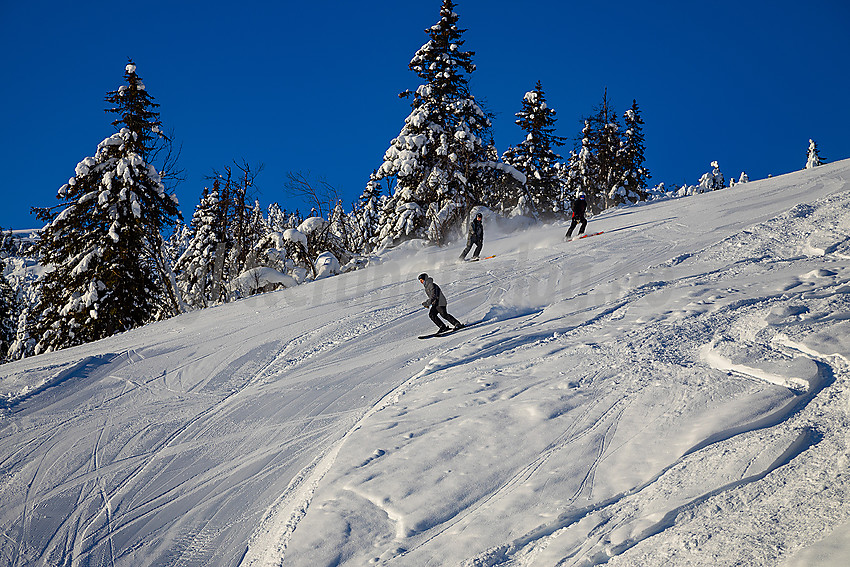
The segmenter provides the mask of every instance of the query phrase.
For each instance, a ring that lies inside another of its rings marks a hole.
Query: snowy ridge
[[[456,263],[457,248],[400,247],[370,268],[188,314],[98,342],[0,366],[0,449],[0,560],[11,565],[384,565],[551,566],[774,565],[839,564],[850,548],[850,492],[847,399],[850,381],[850,161],[714,192],[618,210],[590,219],[598,238],[566,243],[562,224],[485,236],[486,263]],[[473,327],[438,340],[418,341],[415,336],[432,329],[416,275],[429,272],[448,296],[448,311]]]

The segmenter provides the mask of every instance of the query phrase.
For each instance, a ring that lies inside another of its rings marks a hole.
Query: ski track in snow
[[[0,385],[30,378],[35,385],[9,390],[0,409],[0,555],[9,565],[359,565],[366,564],[471,566],[733,564],[739,560],[716,551],[737,536],[727,517],[758,524],[765,541],[750,541],[749,564],[773,564],[811,541],[811,533],[850,519],[850,504],[814,489],[807,498],[787,491],[795,477],[819,478],[818,462],[845,451],[847,350],[832,326],[850,330],[850,201],[843,178],[849,165],[836,164],[800,175],[800,187],[780,178],[712,194],[606,213],[591,222],[605,234],[565,244],[561,225],[486,240],[497,257],[472,265],[445,260],[453,251],[427,248],[362,271],[176,318],[91,345],[7,365]],[[430,328],[415,273],[430,272],[449,297],[449,312],[474,325],[470,330],[433,341],[415,341],[417,330]],[[757,504],[775,495],[820,506],[802,530],[781,530],[794,521]],[[757,503],[744,510],[734,504],[741,498]],[[848,481],[830,476],[836,491]],[[708,220],[702,207],[719,207]]]
[[[818,436],[808,429],[804,429],[788,445],[784,453],[762,470],[741,480],[736,481],[704,493],[673,509],[663,516],[661,521],[644,530],[640,536],[618,545],[607,547],[604,553],[593,554],[592,563],[607,562],[612,556],[623,553],[645,539],[657,534],[671,526],[676,516],[685,510],[700,504],[716,494],[760,480],[777,468],[787,463],[817,441]],[[821,387],[816,388],[803,402],[794,400],[770,416],[753,423],[749,426],[721,433],[685,452],[684,459],[699,451],[704,451],[713,444],[724,442],[737,435],[748,433],[760,428],[774,426],[790,416],[793,410],[798,412],[803,405],[829,383],[826,379],[820,378]],[[567,520],[545,529],[538,529],[534,538],[525,538],[521,544],[513,544],[507,548],[524,549],[526,555],[533,555],[534,542],[543,534],[548,536],[570,524],[577,522],[591,513],[613,505],[626,494],[612,501],[605,501],[603,506],[596,509],[583,511],[580,515],[569,516]],[[483,555],[470,562],[470,565],[525,564],[515,558],[509,559],[506,547],[502,546]],[[770,373],[750,369],[746,374],[749,378],[762,379],[788,386],[794,389],[808,389],[809,383],[799,380],[775,380]],[[772,300],[771,296],[739,301],[734,301],[725,308],[730,311],[738,310],[749,304],[757,304]],[[637,293],[655,292],[671,283],[663,284],[652,283],[637,289]],[[630,302],[626,301],[614,306],[600,316],[609,316]],[[764,261],[765,257],[755,257],[739,261],[744,265],[749,263],[758,264]],[[539,342],[543,337],[525,334],[523,342]],[[701,279],[712,275],[709,271],[685,278],[686,280]],[[690,255],[676,257],[670,265],[676,265],[694,256]],[[598,457],[588,470],[586,480],[591,478],[599,461]],[[509,341],[500,343],[504,353],[516,346]],[[432,366],[432,370],[451,368],[452,363],[444,363]],[[486,498],[482,504],[487,503],[505,489],[504,487]],[[437,534],[422,543],[428,542],[451,526],[442,526]],[[721,367],[720,370],[740,370],[744,366],[734,366],[731,368]],[[486,346],[479,354],[483,356],[491,355]],[[415,552],[416,547],[404,551],[401,556]],[[687,281],[672,283],[678,285],[689,285]],[[840,242],[830,247],[836,251]],[[728,246],[729,242],[721,242],[719,246]],[[659,477],[676,464],[659,473]],[[715,274],[725,271],[724,269],[714,270]],[[639,493],[646,487],[634,490]],[[741,267],[733,265],[733,270]],[[532,548],[531,552],[524,548]],[[513,481],[506,485],[512,485]]]
[[[745,427],[716,434],[683,454],[681,460],[667,467],[648,483],[603,502],[598,506],[565,516],[556,523],[537,530],[509,544],[494,548],[466,562],[471,566],[520,565],[536,565],[541,551],[549,545],[549,537],[594,515],[621,505],[622,501],[635,498],[675,467],[686,463],[698,453],[711,449],[714,444],[726,442],[736,436],[750,433],[759,429],[776,426],[798,412],[824,388],[830,385],[836,372],[846,373],[847,360],[842,358],[839,362],[840,371],[835,369],[829,358],[813,350],[796,348],[799,354],[804,354],[818,360],[819,370],[814,383],[796,378],[787,379],[763,370],[733,363],[721,356],[714,354],[714,341],[701,347],[702,357],[712,368],[786,387],[794,391],[809,392],[800,399],[795,399],[775,413]],[[593,565],[607,563],[614,557],[624,553],[641,542],[675,525],[676,516],[701,504],[716,495],[762,479],[777,468],[786,464],[820,440],[820,435],[811,429],[804,427],[777,459],[757,473],[705,492],[683,504],[670,510],[658,521],[643,530],[636,536],[616,544],[606,541],[604,545],[597,545],[597,551],[568,552],[557,565]],[[773,297],[750,298],[742,302],[733,302],[725,310],[736,312],[746,304],[764,303],[782,295],[778,293]],[[606,526],[607,520],[599,524],[587,534],[590,539],[600,540],[599,533],[608,534],[616,530]],[[700,254],[684,254],[673,259],[667,264],[677,265]],[[758,264],[764,261],[764,256],[742,260],[743,264],[751,263]],[[810,277],[825,277],[836,273],[816,270]],[[848,241],[846,237],[828,248],[834,252]],[[651,284],[634,290],[639,293],[659,286]],[[718,274],[703,273],[694,277],[701,279]],[[659,287],[680,285],[684,282],[668,282]],[[597,458],[588,470],[589,477],[598,463]],[[778,342],[794,348],[781,338]],[[729,245],[728,240],[718,246]],[[544,561],[539,564],[551,564]]]

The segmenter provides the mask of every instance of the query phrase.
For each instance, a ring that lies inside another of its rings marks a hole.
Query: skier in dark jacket
[[[469,228],[467,244],[460,257],[461,259],[465,260],[467,255],[474,244],[476,248],[473,254],[472,260],[479,260],[479,255],[483,245],[484,229],[483,231],[482,213],[479,212],[471,223]]]
[[[578,196],[572,203],[572,221],[569,229],[566,234],[566,238],[571,238],[574,230],[578,223],[582,223],[578,235],[584,234],[587,224],[587,220],[585,216],[587,205],[585,197],[585,193],[581,192]]]
[[[447,301],[440,288],[426,272],[419,275],[419,281],[423,284],[429,299],[422,303],[424,307],[430,308],[429,315],[431,319],[439,328],[438,332],[442,333],[449,330],[449,327],[439,318],[438,314],[454,326],[454,331],[465,326],[446,311]]]

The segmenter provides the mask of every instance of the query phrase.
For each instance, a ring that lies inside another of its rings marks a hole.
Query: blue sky
[[[0,104],[5,118],[0,123],[0,188],[6,205],[0,209],[0,228],[39,227],[29,208],[56,204],[55,192],[73,173],[74,167],[113,131],[103,95],[123,84],[123,69],[130,56],[159,106],[161,120],[182,147],[180,163],[188,179],[176,190],[188,220],[209,174],[237,160],[266,166],[257,179],[259,201],[306,210],[282,191],[287,171],[307,172],[337,188],[347,207],[357,198],[410,110],[397,94],[420,83],[406,65],[427,37],[423,30],[438,21],[440,0],[350,2],[346,0],[315,2],[148,2],[138,7],[129,3],[0,0],[0,78]],[[850,5],[844,0],[749,2],[603,2],[458,0],[456,10],[478,68],[471,78],[471,92],[496,114],[493,133],[500,153],[522,140],[522,131],[513,123],[524,93],[541,80],[550,106],[557,111],[557,133],[572,140],[580,133],[581,121],[600,102],[604,88],[620,115],[636,98],[645,119],[646,162],[655,183],[695,183],[715,159],[728,179],[746,171],[751,180],[803,168],[809,138],[814,138],[828,162],[850,157],[850,114],[845,107],[850,86]]]

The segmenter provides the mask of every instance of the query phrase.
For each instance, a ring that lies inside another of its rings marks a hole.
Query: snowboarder
[[[429,316],[434,323],[439,327],[438,333],[442,333],[448,331],[449,327],[439,318],[438,314],[454,326],[455,331],[465,326],[446,311],[447,301],[440,288],[426,272],[419,275],[419,281],[424,285],[425,291],[429,299],[423,302],[423,306],[430,309]]]
[[[465,261],[466,257],[473,245],[476,247],[473,253],[472,260],[479,260],[479,255],[483,245],[484,229],[483,231],[482,213],[479,212],[470,224],[468,235],[467,244],[459,258]]]
[[[587,220],[585,216],[587,205],[584,192],[580,192],[577,197],[572,203],[572,221],[569,229],[566,234],[566,238],[571,238],[573,231],[580,221],[581,224],[578,235],[584,234],[587,224]]]

